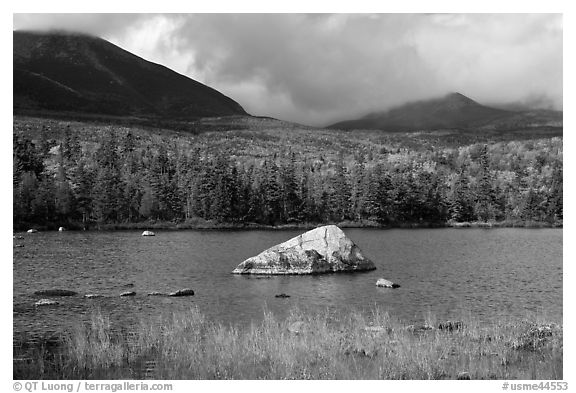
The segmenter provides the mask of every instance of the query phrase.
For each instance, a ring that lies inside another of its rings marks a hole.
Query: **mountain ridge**
[[[30,110],[70,112],[119,116],[132,116],[148,118],[164,118],[174,120],[193,120],[204,117],[235,115],[249,115],[237,102],[214,89],[166,67],[146,60],[101,38],[85,34],[59,31],[42,32],[28,31],[13,31],[14,93],[14,112]]]
[[[424,130],[457,129],[467,130],[472,129],[496,128],[509,129],[526,126],[561,127],[562,117],[561,112],[549,111],[511,111],[483,105],[457,91],[441,97],[410,102],[382,111],[372,112],[360,118],[353,120],[347,120],[332,124],[325,128],[346,129],[375,129],[387,132],[403,132]]]

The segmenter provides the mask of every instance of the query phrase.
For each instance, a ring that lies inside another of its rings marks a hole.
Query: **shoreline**
[[[319,223],[300,223],[272,225],[253,223],[223,223],[207,221],[178,223],[161,221],[161,222],[118,223],[112,224],[92,224],[84,229],[82,223],[71,223],[64,225],[51,223],[40,225],[28,224],[13,225],[13,233],[24,232],[32,228],[42,231],[57,231],[61,225],[68,231],[80,231],[85,230],[94,231],[137,230],[190,230],[209,231],[213,230],[222,231],[239,231],[262,230],[278,231],[285,230],[308,230],[325,225],[336,225],[341,228],[376,229],[421,229],[454,228],[482,228],[486,229],[495,228],[525,228],[529,229],[546,228],[563,228],[563,222],[519,221],[478,222],[418,223],[398,223],[385,225],[370,221],[350,221]]]

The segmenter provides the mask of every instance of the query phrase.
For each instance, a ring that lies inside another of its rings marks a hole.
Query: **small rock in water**
[[[303,321],[298,321],[293,323],[288,326],[288,331],[294,334],[298,334],[303,332],[305,325]]]
[[[41,299],[34,304],[36,306],[44,306],[56,305],[60,304],[56,301],[49,299]]]
[[[438,329],[441,330],[449,331],[450,332],[454,331],[461,330],[464,328],[464,323],[461,321],[445,321],[447,322],[442,322],[438,325]]]
[[[194,291],[192,289],[186,288],[173,292],[169,293],[169,296],[175,297],[188,296],[192,296],[194,295]]]
[[[77,295],[77,292],[69,290],[57,289],[49,289],[45,290],[41,290],[34,292],[35,295],[48,296],[73,296]]]
[[[399,288],[400,286],[401,285],[392,282],[383,278],[377,279],[376,286],[380,287],[389,288]]]
[[[426,323],[423,325],[419,326],[411,325],[407,326],[407,330],[414,333],[421,333],[435,329],[434,328],[434,327]]]
[[[26,232],[29,233],[34,233],[39,232],[35,229],[30,229]]]
[[[120,294],[120,297],[122,297],[135,296],[136,294],[136,292],[132,291],[125,291]]]
[[[279,294],[276,294],[275,297],[278,298],[289,298],[290,296],[290,295],[283,293]]]
[[[167,294],[155,291],[148,293],[147,296],[166,296]]]
[[[388,327],[378,326],[366,326],[362,328],[364,331],[374,333],[380,333],[384,332],[386,333],[390,333],[392,332],[392,328]]]
[[[471,378],[468,372],[459,372],[457,376],[457,380],[471,380]]]
[[[155,233],[151,231],[146,230],[146,232],[145,230],[142,234],[142,236],[155,236]]]
[[[99,294],[85,294],[84,297],[88,299],[97,298],[105,297],[103,295]]]

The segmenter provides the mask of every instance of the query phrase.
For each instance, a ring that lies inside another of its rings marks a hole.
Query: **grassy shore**
[[[160,317],[153,321],[143,321],[131,332],[112,329],[109,319],[98,311],[93,314],[91,323],[79,326],[64,337],[60,346],[51,350],[41,347],[26,352],[15,350],[14,379],[324,379],[523,379],[562,380],[563,350],[562,326],[539,320],[505,321],[489,324],[478,323],[471,315],[461,319],[464,324],[452,324],[450,328],[438,328],[443,322],[429,316],[423,325],[408,326],[377,308],[368,316],[357,313],[309,313],[293,308],[288,318],[280,320],[266,310],[261,323],[244,326],[226,326],[209,320],[194,307],[189,312]]]

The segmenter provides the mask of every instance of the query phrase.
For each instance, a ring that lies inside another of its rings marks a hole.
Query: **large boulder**
[[[334,272],[347,272],[373,270],[376,268],[372,261],[363,256],[360,250],[344,233],[341,229],[334,225],[328,225],[314,229],[268,249],[257,255],[242,262],[233,272],[237,274],[310,274]]]

